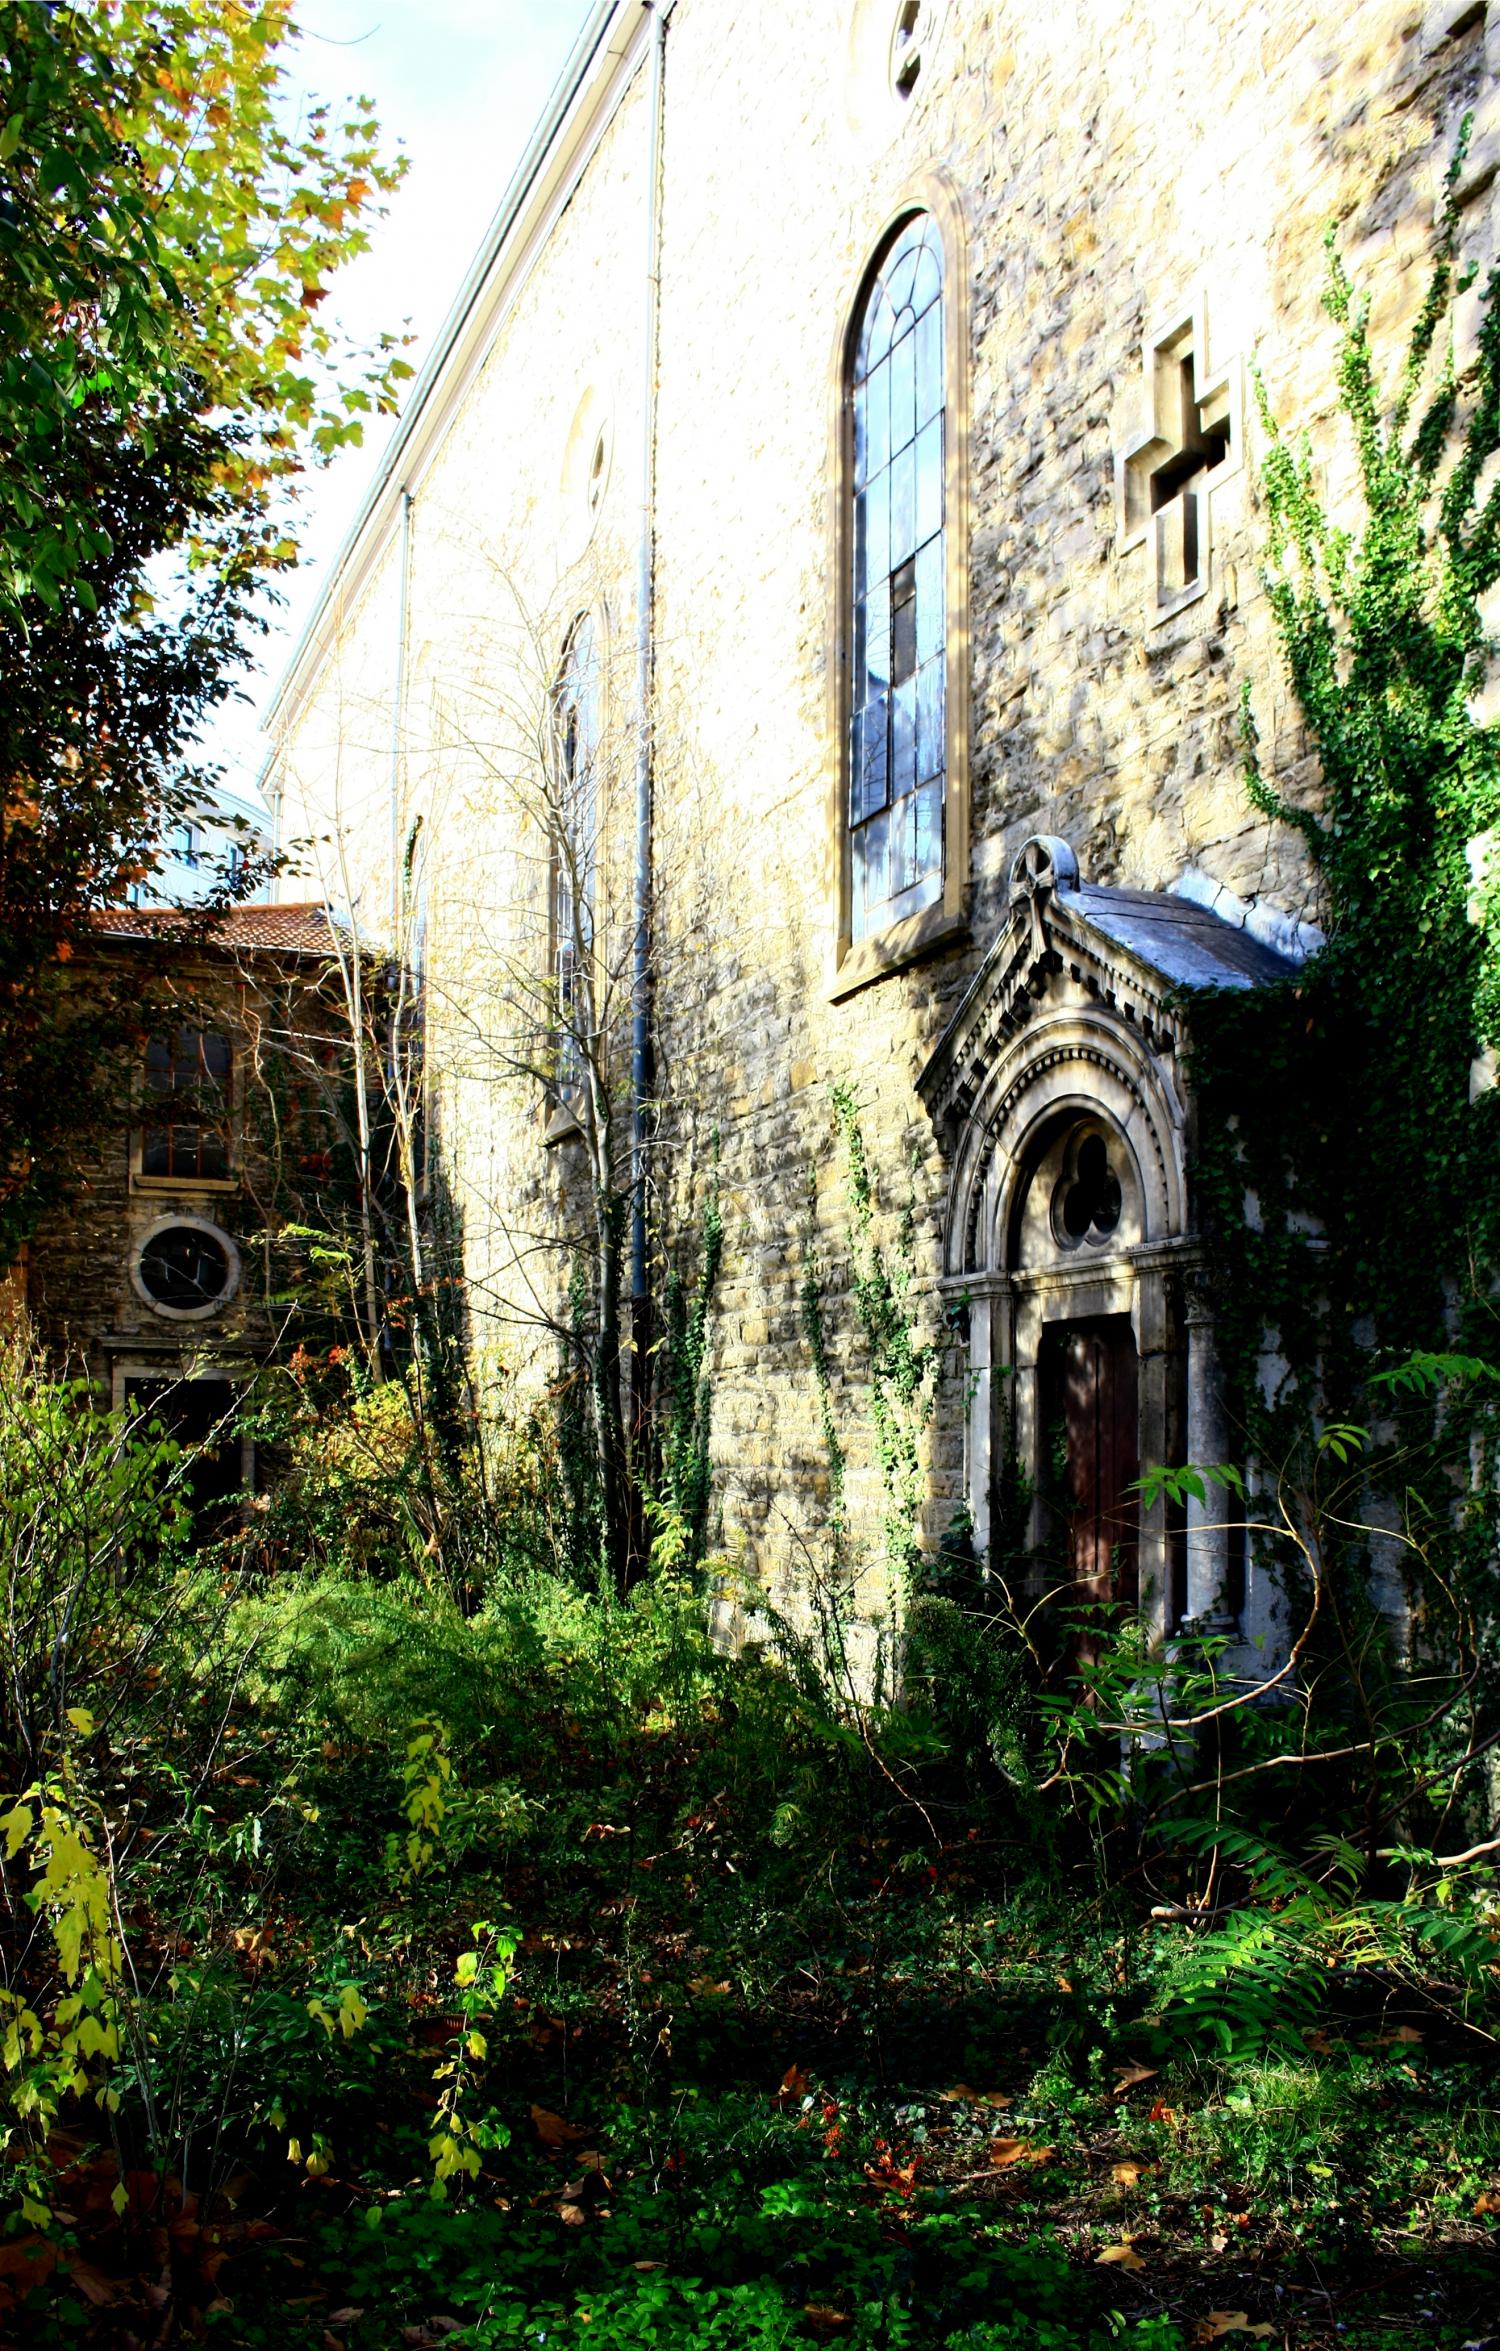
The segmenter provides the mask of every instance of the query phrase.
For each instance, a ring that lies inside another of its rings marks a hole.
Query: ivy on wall
[[[1458,1348],[1500,1361],[1500,1093],[1487,1083],[1486,1051],[1500,1045],[1500,733],[1471,712],[1490,659],[1481,602],[1500,575],[1500,271],[1483,290],[1477,356],[1461,374],[1454,358],[1454,305],[1464,286],[1452,198],[1461,152],[1438,220],[1431,277],[1394,385],[1383,388],[1372,347],[1369,298],[1352,283],[1330,234],[1325,305],[1339,330],[1338,402],[1356,457],[1357,519],[1337,522],[1320,494],[1310,449],[1285,437],[1258,383],[1269,550],[1265,579],[1279,643],[1322,779],[1311,801],[1283,798],[1262,765],[1249,693],[1243,719],[1249,792],[1257,808],[1301,833],[1317,875],[1328,942],[1302,971],[1268,992],[1201,999],[1195,1009],[1194,1075],[1200,1107],[1196,1207],[1217,1263],[1219,1332],[1234,1411],[1250,1458],[1278,1473],[1330,1418],[1373,1430],[1368,1477],[1394,1522],[1447,1528],[1448,1567],[1473,1579],[1493,1561],[1491,1481],[1471,1468],[1488,1443],[1489,1381],[1392,1382],[1381,1374],[1418,1351]],[[1368,1579],[1368,1535],[1351,1525],[1344,1562],[1349,1590]]]

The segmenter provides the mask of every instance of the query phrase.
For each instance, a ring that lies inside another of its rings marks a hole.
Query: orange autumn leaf
[[[588,2134],[581,2128],[569,2123],[563,2118],[533,2103],[530,2108],[532,2122],[543,2145],[557,2147],[584,2139]]]
[[[1210,2311],[1196,2326],[1193,2339],[1196,2344],[1202,2345],[1212,2343],[1232,2334],[1239,2334],[1255,2339],[1271,2339],[1276,2331],[1267,2321],[1252,2325],[1245,2311]]]
[[[1158,2168],[1156,2164],[1147,2160],[1127,2160],[1116,2163],[1111,2169],[1111,2179],[1117,2184],[1132,2186],[1138,2183],[1140,2179]]]
[[[1106,2247],[1095,2256],[1096,2265],[1117,2265],[1131,2272],[1143,2271],[1146,2265],[1129,2241],[1124,2241]]]
[[[1021,2137],[996,2137],[989,2145],[989,2162],[997,2168],[1008,2168],[1019,2163],[1042,2164],[1048,2162],[1056,2150],[1050,2145],[1040,2146]]]

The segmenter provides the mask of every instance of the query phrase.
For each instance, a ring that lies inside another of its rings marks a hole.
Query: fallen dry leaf
[[[1264,2322],[1252,2325],[1245,2311],[1210,2311],[1198,2324],[1194,2332],[1194,2343],[1201,2345],[1212,2343],[1232,2334],[1240,2334],[1257,2339],[1271,2339],[1275,2331],[1271,2324]]]
[[[71,2281],[88,2302],[97,2307],[105,2307],[120,2299],[120,2288],[104,2272],[78,2254],[74,2253],[65,2256],[65,2264]]]
[[[779,2108],[801,2103],[811,2089],[809,2077],[803,2068],[795,2063],[786,2070],[773,2101]]]
[[[347,2306],[339,2309],[329,2314],[329,2325],[347,2325],[355,2323],[364,2315],[364,2306]]]
[[[583,2208],[576,2203],[566,2202],[559,2207],[561,2220],[569,2227],[578,2227],[583,2225],[586,2217]]]
[[[1133,2186],[1144,2176],[1157,2170],[1158,2166],[1149,2160],[1128,2160],[1117,2163],[1112,2167],[1111,2178],[1117,2184]]]
[[[818,2304],[809,2304],[804,2306],[804,2314],[814,2325],[829,2326],[846,2326],[849,2322],[849,2314],[833,2306]]]
[[[1116,2067],[1116,2085],[1112,2095],[1117,2098],[1123,2096],[1132,2088],[1143,2082],[1154,2078],[1159,2069],[1132,2062]]]
[[[1211,2234],[1209,2241],[1211,2251],[1217,2254],[1222,2253],[1227,2249],[1229,2242],[1228,2234],[1222,2229],[1214,2229]]]
[[[556,2147],[584,2139],[588,2135],[585,2130],[569,2123],[563,2118],[533,2103],[530,2108],[531,2119],[543,2145]]]
[[[0,2245],[0,2277],[7,2280],[17,2296],[26,2295],[50,2275],[59,2260],[58,2248],[38,2236],[34,2235]]]
[[[946,2103],[963,2103],[1000,2108],[1008,2107],[1012,2102],[1009,2094],[993,2092],[981,2093],[965,2083],[961,2083],[938,2094],[939,2101]]]
[[[1042,2164],[1050,2160],[1054,2152],[1052,2145],[1040,2146],[1024,2138],[1012,2137],[998,2137],[990,2142],[989,2161],[996,2168],[1006,2168],[1021,2163]]]
[[[1104,2248],[1095,2258],[1096,2265],[1119,2265],[1132,2273],[1144,2270],[1146,2265],[1143,2259],[1138,2255],[1130,2242],[1124,2241]]]
[[[1475,2215],[1500,2214],[1500,2191],[1485,2191],[1479,2196],[1474,2207]]]

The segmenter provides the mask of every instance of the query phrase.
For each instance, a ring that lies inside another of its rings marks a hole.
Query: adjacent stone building
[[[339,938],[319,904],[237,907],[211,921],[168,908],[123,908],[98,918],[95,945],[74,967],[80,989],[105,976],[140,997],[140,1063],[121,1090],[132,1110],[79,1167],[66,1203],[43,1217],[26,1253],[23,1284],[31,1322],[54,1359],[86,1374],[104,1403],[150,1411],[206,1453],[193,1472],[194,1490],[206,1501],[255,1484],[251,1441],[227,1428],[227,1417],[259,1368],[289,1352],[301,1330],[276,1253],[277,1233],[297,1205],[305,1215],[332,1171],[338,1139],[329,1101],[348,1054]]]
[[[1041,10],[983,0],[812,0],[791,14],[746,0],[600,0],[395,435],[270,715],[281,839],[317,835],[317,886],[424,971],[435,1126],[462,1230],[471,1323],[481,1354],[545,1369],[595,1161],[593,1075],[613,1073],[606,1150],[629,1181],[631,1089],[650,1098],[637,1287],[685,1232],[715,1165],[729,1223],[712,1352],[722,1540],[796,1589],[822,1507],[824,1457],[799,1300],[814,1265],[840,1362],[848,1259],[829,1084],[854,1086],[886,1205],[912,1203],[924,1312],[946,1348],[927,1466],[933,1539],[962,1501],[986,1541],[1002,1452],[1067,1480],[1075,1575],[1138,1601],[1158,1627],[1217,1617],[1266,1631],[1274,1603],[1222,1533],[1137,1510],[1130,1484],[1153,1459],[1229,1459],[1195,1232],[1185,1052],[1194,986],[1256,986],[1315,947],[1317,913],[1293,835],[1256,817],[1242,789],[1238,701],[1251,688],[1267,764],[1287,792],[1316,790],[1261,590],[1255,370],[1282,424],[1310,435],[1334,502],[1349,488],[1322,292],[1327,225],[1374,294],[1377,341],[1392,352],[1425,286],[1434,206],[1466,112],[1475,122],[1459,196],[1471,255],[1490,259],[1500,28],[1480,0],[1201,0]],[[874,1552],[880,1503],[857,1380],[836,1381],[855,1519]]]

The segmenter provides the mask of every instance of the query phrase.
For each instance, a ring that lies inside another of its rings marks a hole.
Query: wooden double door
[[[1046,1325],[1038,1365],[1044,1453],[1043,1489],[1055,1508],[1057,1529],[1066,1546],[1067,1572],[1081,1600],[1135,1604],[1138,1598],[1139,1496],[1132,1490],[1139,1475],[1139,1386],[1137,1348],[1130,1318],[1121,1314]]]

